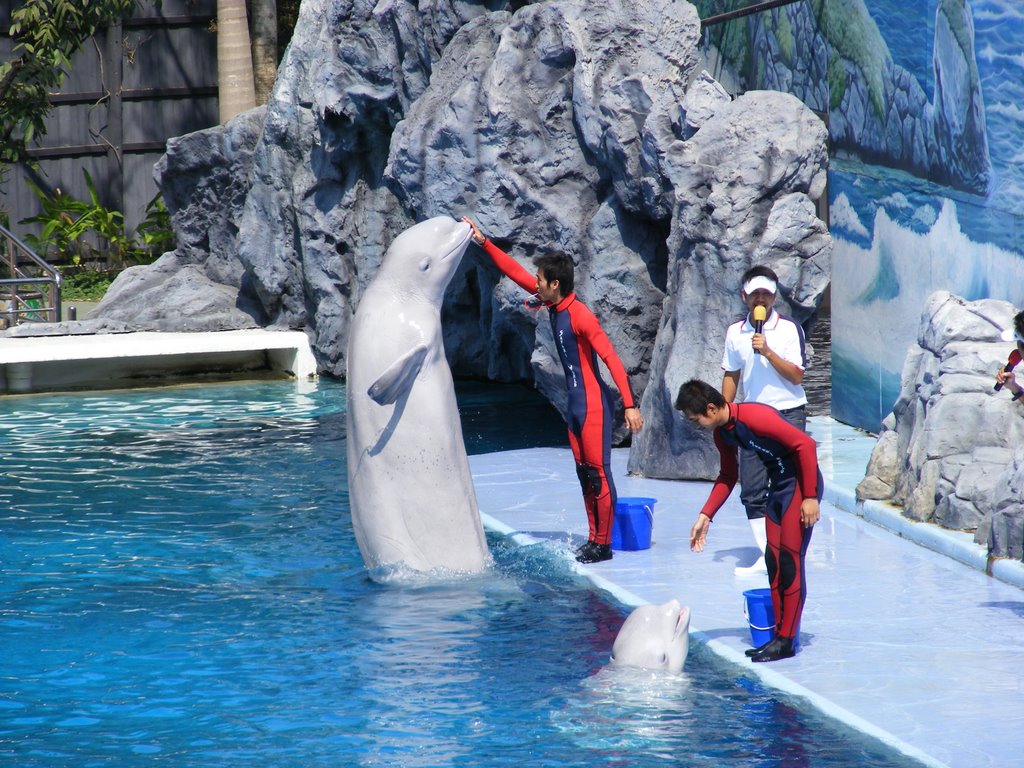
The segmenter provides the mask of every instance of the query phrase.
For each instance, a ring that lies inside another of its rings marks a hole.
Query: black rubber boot
[[[795,655],[795,651],[793,638],[789,638],[776,636],[771,642],[756,653],[751,658],[752,662],[769,662],[792,657]]]
[[[603,545],[589,541],[577,551],[576,558],[577,562],[584,563],[594,563],[609,560],[613,557],[610,545],[605,544]]]
[[[774,641],[774,635],[771,639],[759,646],[754,648],[750,648],[745,650],[745,655],[748,657],[752,657],[765,649],[769,645]]]

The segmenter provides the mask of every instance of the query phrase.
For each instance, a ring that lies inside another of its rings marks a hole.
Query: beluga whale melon
[[[681,672],[688,654],[689,642],[690,608],[681,606],[678,600],[674,599],[660,605],[643,605],[633,610],[623,624],[613,644],[611,666],[632,667],[665,672],[677,675]]]

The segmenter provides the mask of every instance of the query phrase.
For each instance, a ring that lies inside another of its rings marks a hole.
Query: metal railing
[[[746,7],[701,19],[701,25],[702,31],[707,27],[712,26],[732,20],[779,7],[794,4],[803,0],[766,0],[763,2],[758,2]]]
[[[6,327],[32,321],[41,322],[61,322],[61,275],[54,267],[37,255],[6,228],[0,225],[0,327]]]

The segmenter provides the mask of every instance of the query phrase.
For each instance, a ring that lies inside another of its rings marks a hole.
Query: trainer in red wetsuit
[[[612,559],[611,539],[616,499],[616,492],[610,469],[613,411],[611,391],[598,373],[598,357],[606,364],[624,401],[626,425],[635,433],[642,427],[642,418],[631,393],[627,374],[610,341],[594,315],[573,293],[574,275],[572,260],[562,253],[536,257],[537,274],[533,275],[484,236],[476,225],[467,217],[462,218],[472,229],[472,236],[502,272],[525,290],[533,294],[548,308],[554,337],[565,374],[568,395],[567,414],[569,443],[575,459],[589,521],[589,540],[576,551],[576,559],[584,564]]]
[[[746,651],[754,662],[763,662],[792,657],[795,653],[795,641],[806,596],[805,557],[813,526],[820,517],[819,502],[823,488],[814,439],[789,423],[773,407],[757,403],[727,403],[721,393],[706,382],[691,379],[680,387],[675,406],[698,428],[711,430],[720,455],[720,472],[691,530],[691,550],[703,552],[711,519],[729,496],[738,479],[738,448],[753,451],[763,463],[768,476],[768,495],[766,511],[767,552],[766,559],[776,622],[776,635],[765,645]]]

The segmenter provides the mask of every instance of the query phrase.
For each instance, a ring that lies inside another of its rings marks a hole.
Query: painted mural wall
[[[921,312],[928,294],[940,288],[971,300],[990,296],[1024,307],[1024,3],[1016,0],[805,0],[706,30],[706,54],[712,74],[731,89],[771,88],[791,92],[828,119],[831,145],[829,188],[830,225],[834,240],[831,301],[832,357],[832,412],[836,419],[876,432],[897,398],[904,357],[917,338]],[[702,18],[748,4],[729,0],[706,0],[698,3]]]

